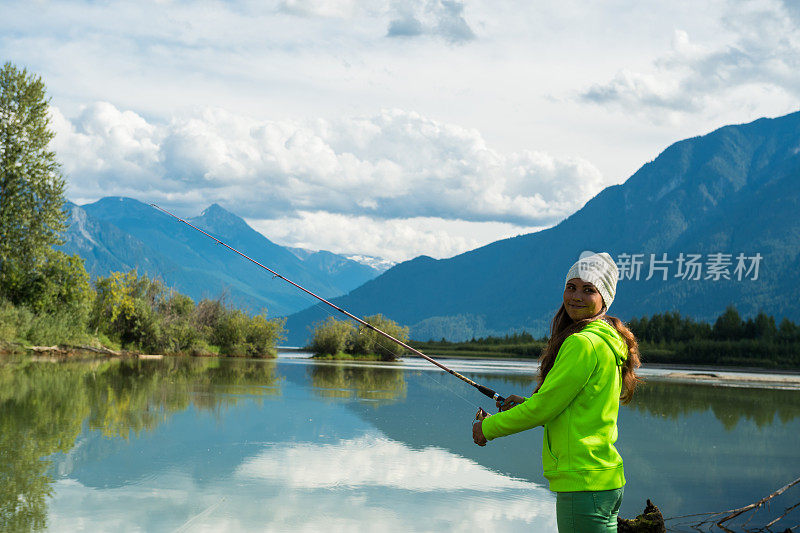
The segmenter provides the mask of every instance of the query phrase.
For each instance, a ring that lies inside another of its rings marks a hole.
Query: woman
[[[622,459],[614,446],[617,436],[617,419],[620,401],[627,404],[640,380],[634,372],[640,366],[637,341],[620,320],[605,314],[615,296],[618,270],[610,254],[600,253],[584,257],[573,265],[566,276],[563,303],[551,323],[550,341],[541,355],[537,389],[529,399],[511,394],[499,407],[502,412],[491,416],[480,410],[473,425],[473,440],[482,447],[490,440],[542,425],[544,429],[542,458],[544,473],[557,497],[556,507],[559,533],[615,532],[625,482]]]

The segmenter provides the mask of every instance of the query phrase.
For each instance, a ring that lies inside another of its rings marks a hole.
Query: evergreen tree
[[[799,327],[787,318],[783,318],[778,329],[778,338],[783,342],[800,342],[800,327]]]
[[[744,324],[735,306],[731,305],[726,308],[724,313],[718,318],[713,327],[713,335],[718,340],[740,340],[744,335]]]
[[[773,340],[777,335],[778,330],[773,317],[767,315],[761,310],[756,317],[747,321],[745,328],[747,332],[747,338],[766,340]]]
[[[30,276],[46,261],[54,245],[61,243],[60,234],[65,227],[66,216],[63,210],[65,182],[54,152],[48,147],[55,134],[49,128],[49,102],[42,79],[7,62],[0,70],[0,295],[19,304]]]

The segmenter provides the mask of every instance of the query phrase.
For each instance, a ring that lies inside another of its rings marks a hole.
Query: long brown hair
[[[604,306],[598,315],[576,321],[570,318],[563,303],[551,322],[549,340],[539,359],[540,364],[537,390],[541,387],[547,375],[552,368],[559,350],[568,336],[580,331],[590,323],[599,319],[604,320],[612,326],[626,342],[628,349],[628,356],[622,368],[622,379],[623,385],[620,400],[624,405],[632,399],[635,389],[643,380],[635,374],[635,370],[641,366],[638,343],[634,335],[620,319],[604,314],[606,307]]]

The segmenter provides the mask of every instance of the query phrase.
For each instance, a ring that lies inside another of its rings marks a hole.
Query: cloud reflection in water
[[[538,484],[501,475],[470,460],[439,448],[413,449],[378,432],[369,431],[361,436],[331,444],[295,443],[270,444],[240,464],[231,476],[201,481],[182,471],[168,470],[155,477],[114,489],[88,488],[73,480],[58,480],[55,488],[60,497],[53,503],[49,520],[52,530],[108,530],[112,525],[115,531],[160,529],[182,531],[187,523],[192,531],[348,531],[472,531],[476,530],[509,531],[551,531],[555,529],[554,499],[547,489]]]
[[[371,486],[416,491],[442,491],[473,490],[482,492],[509,489],[524,489],[546,492],[540,485],[499,474],[472,461],[442,449],[432,447],[416,450],[376,433],[369,433],[361,437],[324,445],[303,443],[287,446],[283,444],[269,448],[258,456],[243,463],[237,470],[237,475],[246,478],[258,478],[282,483],[294,488],[311,489],[342,487],[353,488]]]

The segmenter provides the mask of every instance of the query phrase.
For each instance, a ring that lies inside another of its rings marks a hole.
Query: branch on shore
[[[704,526],[716,526],[726,531],[730,531],[724,524],[744,514],[752,511],[753,513],[766,504],[772,499],[782,494],[791,487],[800,483],[800,477],[767,496],[755,502],[743,507],[719,512],[700,513],[696,514],[667,518],[667,521],[685,518],[701,516],[708,516],[709,518],[696,523],[691,524],[690,527],[697,529]],[[762,528],[757,529],[754,531],[773,531],[769,528],[788,515],[789,512],[800,506],[800,502],[788,507],[782,515],[768,523]],[[794,528],[789,528],[785,530],[791,532],[798,526]],[[748,523],[752,519],[753,515],[745,522]]]
[[[62,355],[66,355],[71,352],[80,351],[87,351],[105,355],[122,356],[122,352],[115,351],[104,347],[99,348],[86,345],[55,345],[53,346],[29,346],[25,349],[38,353],[49,353]]]
[[[729,514],[716,522],[717,525],[721,525],[726,522],[748,511],[757,509],[776,496],[780,495],[792,486],[800,482],[800,477],[794,481],[788,484],[769,495],[756,502],[741,508],[728,511]]]
[[[65,345],[66,348],[88,351],[101,354],[119,356],[123,355],[123,353],[116,351],[103,347],[98,348],[86,345]]]
[[[51,352],[58,352],[63,351],[58,346],[54,345],[55,346],[31,346],[27,347],[28,350],[33,351],[38,353]]]

